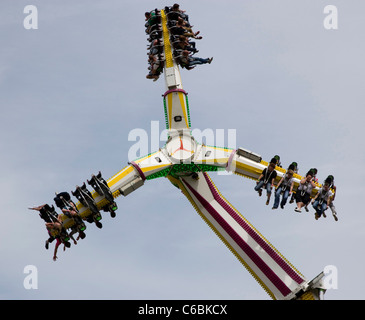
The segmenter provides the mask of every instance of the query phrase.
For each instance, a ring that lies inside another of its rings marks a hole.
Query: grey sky
[[[127,197],[117,199],[119,209],[115,220],[104,214],[102,231],[89,224],[86,238],[65,252],[59,251],[57,263],[52,261],[53,244],[47,252],[43,247],[47,235],[42,220],[26,207],[52,202],[55,191],[70,191],[100,170],[107,179],[126,166],[128,150],[133,144],[128,138],[129,131],[143,127],[149,132],[152,121],[160,121],[160,129],[164,128],[163,102],[164,82],[147,80],[147,37],[144,31],[144,11],[174,4],[162,1],[56,1],[4,1],[0,3],[0,122],[2,224],[0,228],[0,299],[270,299],[264,291],[198,215],[179,191],[166,179],[152,180]],[[313,212],[296,214],[292,204],[274,213],[253,190],[254,181],[235,176],[210,175],[224,196],[310,281],[328,265],[335,265],[338,271],[338,289],[327,290],[325,299],[364,299],[363,248],[365,220],[360,201],[365,190],[363,186],[365,153],[363,140],[365,49],[363,40],[365,3],[361,1],[268,1],[194,1],[178,2],[188,13],[195,30],[200,30],[203,37],[197,44],[200,57],[214,57],[212,64],[181,72],[184,88],[189,94],[192,128],[236,129],[237,145],[261,154],[265,161],[279,153],[284,167],[297,160],[302,175],[311,167],[317,167],[320,182],[333,173],[338,189],[336,204],[340,220],[336,223],[331,216],[315,222]],[[39,30],[27,30],[23,28],[24,7],[29,4],[37,5],[39,15]],[[339,30],[325,30],[323,8],[328,4],[337,5],[339,17]],[[24,267],[31,264],[38,268],[39,287],[36,291],[23,289]]]

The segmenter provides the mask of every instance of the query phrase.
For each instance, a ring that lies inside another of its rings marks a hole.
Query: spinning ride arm
[[[203,164],[209,165],[218,168],[214,171],[225,170],[256,181],[260,176],[263,170],[268,166],[268,162],[264,161],[261,156],[243,148],[234,149],[201,145],[194,159],[194,163],[198,165]],[[277,176],[273,184],[277,185],[280,180],[285,174],[287,170],[277,166],[275,168]],[[293,189],[294,193],[303,177],[294,173],[293,178],[294,184]],[[311,197],[313,198],[318,191],[321,185],[316,182],[316,186],[312,191]]]
[[[308,282],[302,274],[298,271],[245,219],[220,193],[211,180],[207,173],[199,172],[199,179],[195,179],[189,176],[175,178],[169,175],[168,177],[173,184],[178,187],[191,203],[202,218],[218,236],[237,258],[273,299],[292,299],[315,300],[320,298],[321,290],[323,290],[322,282],[323,272],[312,281]]]
[[[112,195],[114,199],[121,195],[126,196],[143,185],[146,179],[152,179],[161,176],[160,172],[168,169],[172,165],[163,152],[160,150],[135,160],[129,163],[129,165],[124,168],[112,177],[106,181]],[[99,210],[106,205],[107,201],[104,196],[98,194],[95,190],[92,194],[92,196]],[[81,202],[77,203],[77,208],[81,217],[83,218],[90,214],[90,208],[85,207]]]

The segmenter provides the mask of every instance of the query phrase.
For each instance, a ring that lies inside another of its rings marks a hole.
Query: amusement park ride
[[[207,172],[213,171],[226,170],[256,181],[268,163],[262,160],[261,156],[243,148],[233,149],[204,145],[195,140],[191,133],[190,117],[187,93],[183,88],[178,64],[174,58],[172,45],[170,41],[170,32],[167,26],[168,14],[165,9],[158,11],[159,20],[162,27],[162,38],[164,63],[163,68],[166,90],[163,97],[166,125],[168,132],[168,140],[162,148],[131,162],[123,169],[108,180],[104,180],[100,173],[92,176],[88,184],[92,186],[93,192],[88,191],[85,182],[81,187],[77,186],[72,193],[79,201],[76,205],[79,217],[90,222],[100,223],[101,217],[100,210],[109,211],[114,218],[117,205],[114,199],[121,195],[126,196],[144,185],[147,180],[165,177],[176,187],[180,189],[202,218],[257,281],[272,299],[284,299],[317,300],[322,299],[325,289],[323,285],[323,271],[311,281],[307,279],[223,197],[214,184]],[[74,218],[62,215],[64,230],[78,228],[78,223]],[[276,167],[277,175],[276,184],[287,171],[280,167]],[[294,190],[296,190],[302,177],[294,173]],[[318,192],[319,185],[313,192]],[[85,224],[79,224],[85,229]]]

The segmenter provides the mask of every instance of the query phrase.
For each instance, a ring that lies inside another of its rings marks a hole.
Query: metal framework
[[[211,171],[226,170],[251,179],[258,179],[263,169],[267,167],[268,163],[262,160],[261,156],[243,148],[234,149],[203,145],[195,140],[191,133],[191,128],[189,108],[187,93],[183,88],[179,68],[173,57],[169,31],[166,24],[167,20],[165,12],[161,10],[162,35],[165,61],[164,68],[164,75],[166,90],[163,97],[166,125],[168,132],[168,139],[164,147],[129,163],[126,167],[106,181],[109,190],[104,191],[93,182],[94,192],[90,193],[92,203],[83,200],[76,204],[81,217],[86,218],[97,211],[102,209],[115,210],[116,205],[113,199],[121,195],[125,196],[144,185],[145,181],[163,177],[167,177],[173,185],[180,189],[201,217],[216,234],[269,295],[272,299],[298,299],[315,300],[320,299],[325,291],[323,284],[323,272],[310,282],[244,217],[225,199],[216,187],[208,174]],[[72,219],[63,216],[63,224],[66,229],[72,227],[74,223]],[[287,170],[276,167],[277,174],[276,183],[280,180]],[[302,177],[294,173],[294,191],[297,188]],[[318,192],[319,184],[314,192]]]

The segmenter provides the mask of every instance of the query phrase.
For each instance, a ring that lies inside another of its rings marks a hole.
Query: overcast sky
[[[69,1],[20,1],[3,0],[0,4],[0,153],[0,188],[2,205],[0,231],[0,299],[270,299],[266,293],[198,215],[184,196],[165,178],[149,181],[134,193],[117,199],[119,209],[115,219],[103,214],[103,230],[88,224],[85,239],[64,252],[60,249],[57,263],[52,260],[54,244],[48,251],[43,247],[47,236],[43,221],[27,207],[53,202],[54,192],[70,191],[100,170],[107,180],[128,164],[128,150],[136,143],[127,139],[131,131],[140,127],[150,133],[152,121],[159,121],[160,130],[164,130],[163,95],[165,90],[163,78],[156,82],[147,79],[147,37],[144,30],[144,12],[174,4],[162,1]],[[363,129],[365,117],[364,63],[365,3],[361,0],[343,1],[295,0],[187,1],[178,2],[187,12],[196,32],[200,29],[203,40],[197,40],[198,57],[214,57],[212,64],[181,71],[184,89],[188,92],[192,128],[235,130],[237,145],[260,154],[266,161],[278,153],[285,168],[293,161],[298,162],[300,175],[316,166],[320,183],[330,174],[334,175],[338,191],[335,203],[340,221],[335,222],[330,213],[326,219],[315,220],[313,207],[309,213],[294,213],[294,203],[273,212],[254,191],[255,182],[239,176],[210,174],[224,196],[310,281],[328,265],[334,265],[338,272],[338,288],[326,291],[325,299],[364,299],[364,239],[365,217],[362,206],[365,155]],[[32,264],[38,269],[38,290],[28,290],[23,287],[24,268]],[[324,29],[324,6],[334,4],[338,11],[338,30]],[[31,4],[38,8],[38,30],[24,29],[24,7]]]

